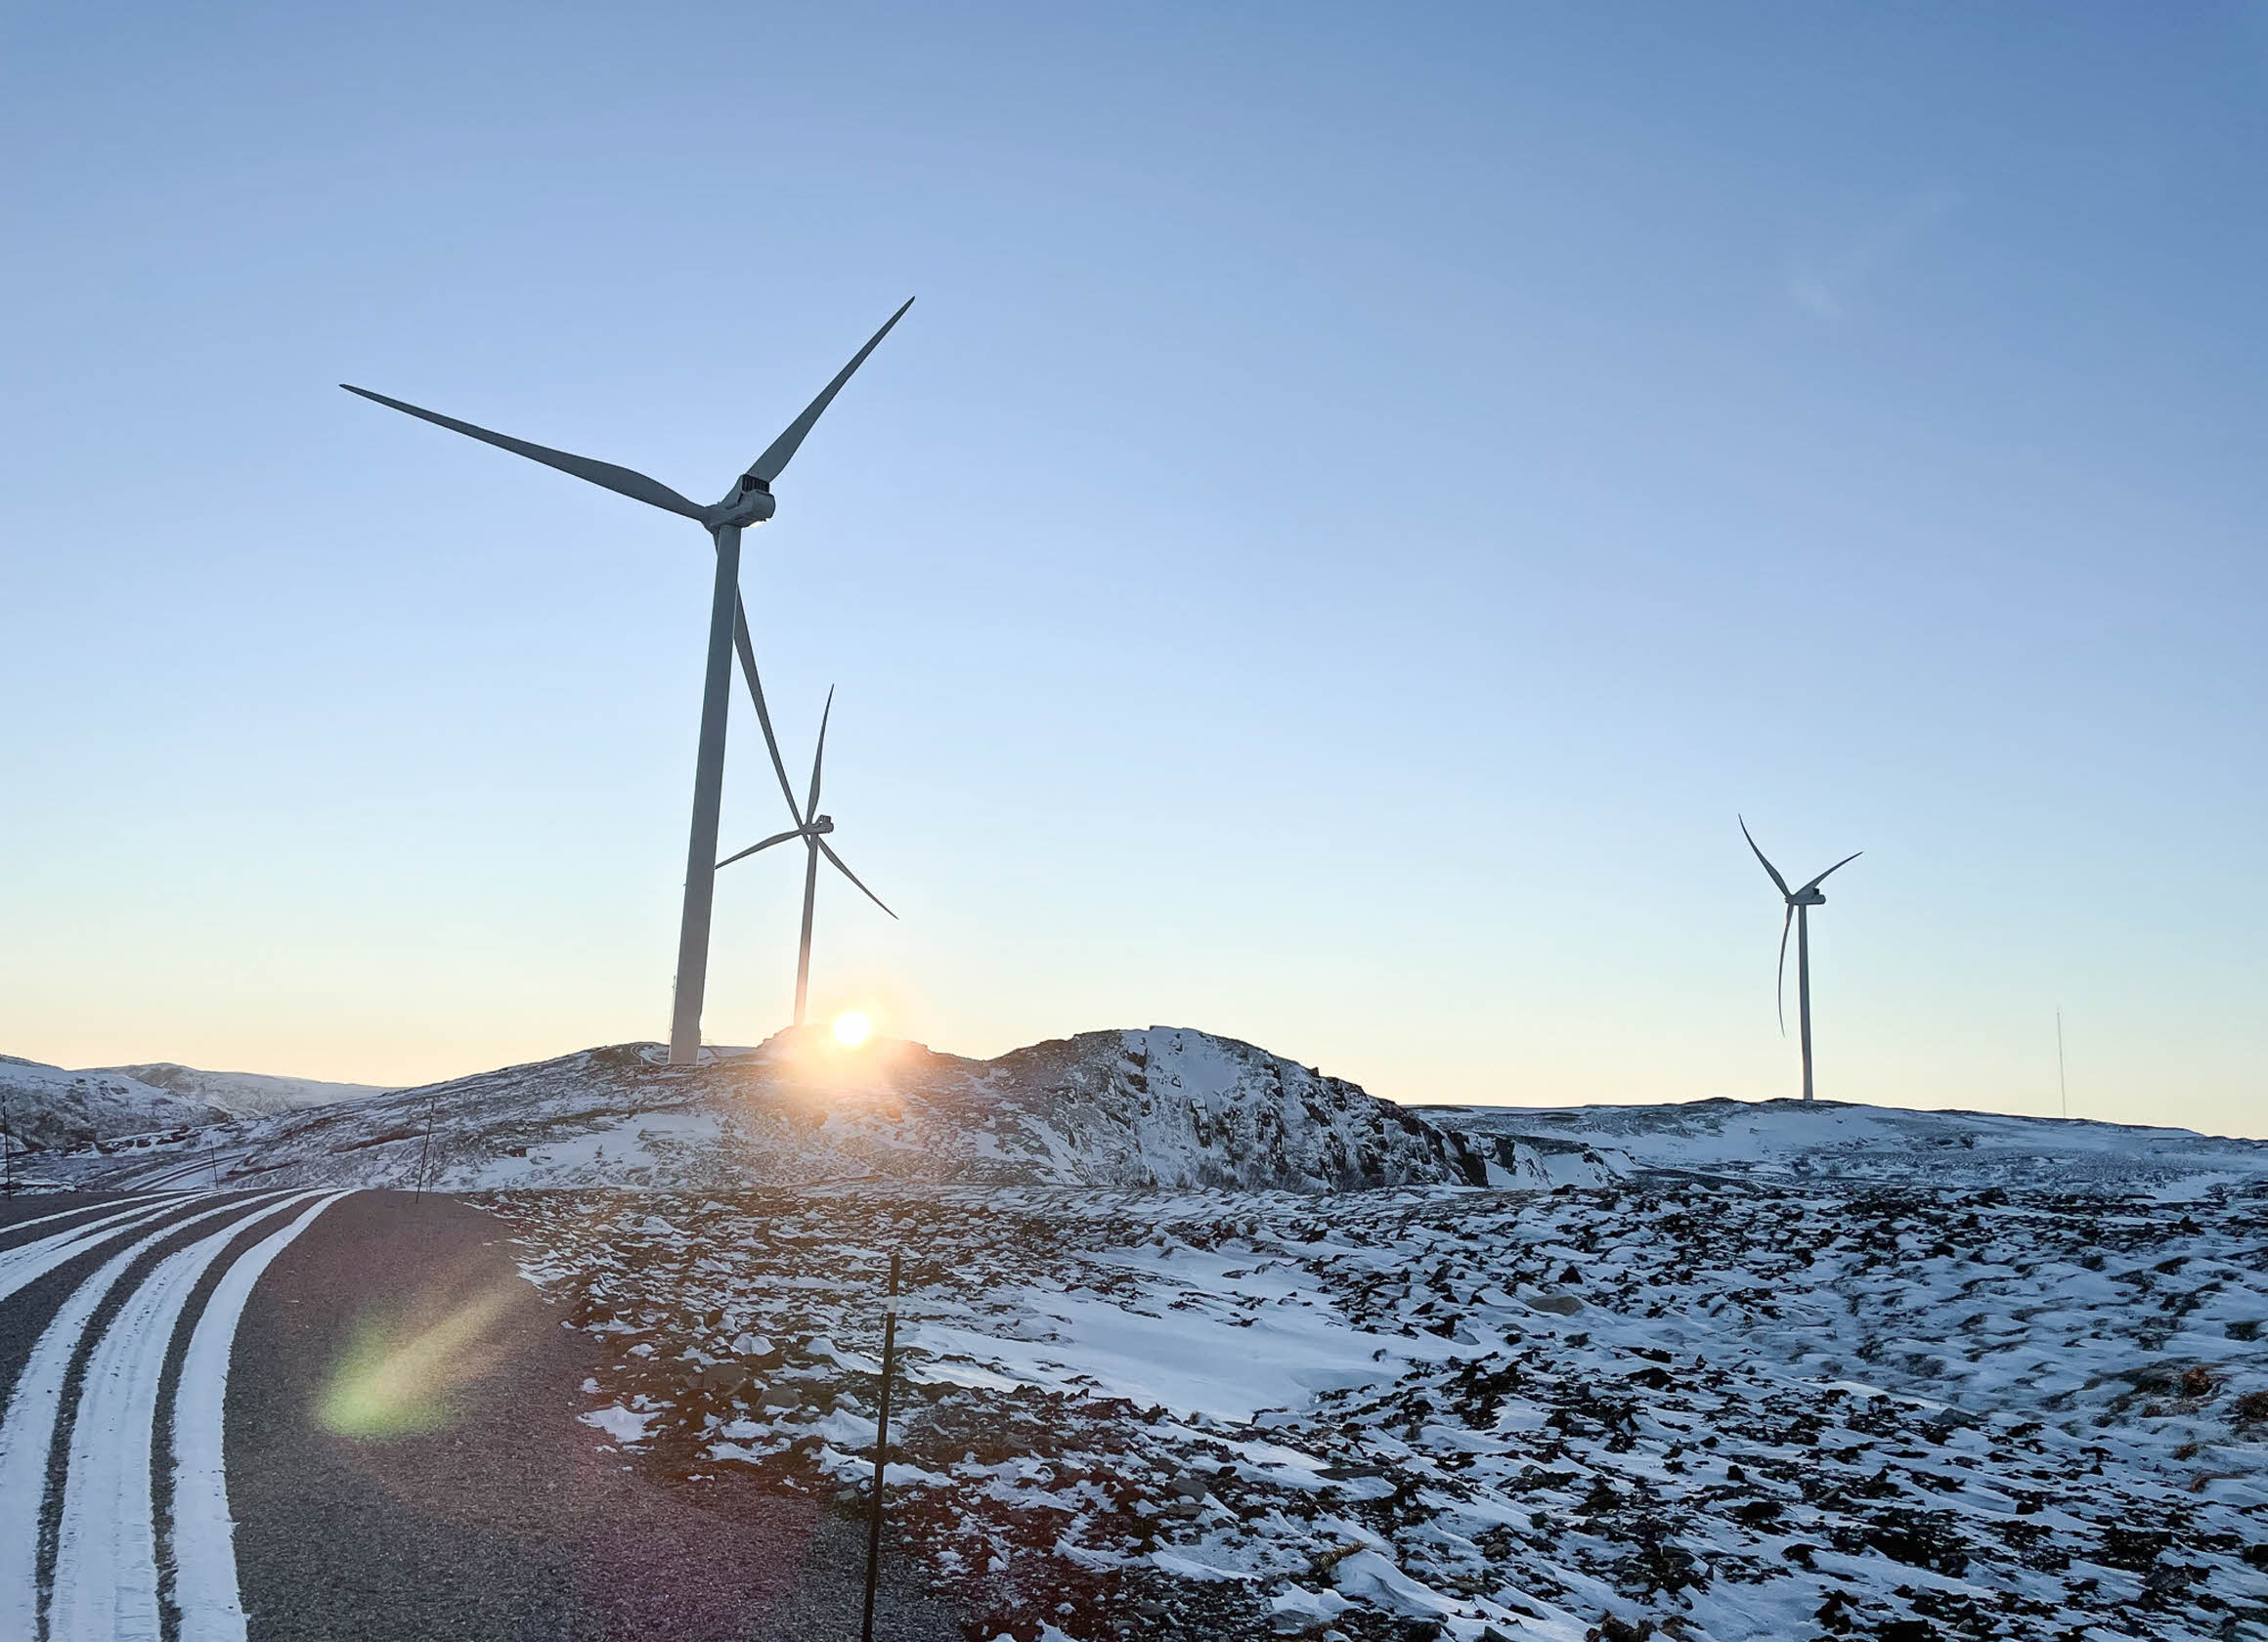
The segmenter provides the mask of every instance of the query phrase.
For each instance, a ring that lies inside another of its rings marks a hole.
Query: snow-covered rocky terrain
[[[75,1070],[0,1055],[0,1104],[7,1111],[3,1126],[21,1150],[69,1148],[122,1137],[170,1132],[170,1144],[186,1144],[186,1132],[241,1117],[268,1114],[382,1093],[373,1087],[269,1075],[206,1071],[170,1062]]]
[[[1032,1184],[1334,1190],[1417,1183],[1553,1184],[1562,1179],[1606,1180],[1619,1165],[1609,1154],[1554,1142],[1549,1156],[1511,1137],[1460,1138],[1352,1085],[1236,1041],[1181,1028],[1084,1033],[978,1061],[896,1042],[845,1053],[819,1028],[782,1034],[754,1050],[720,1054],[699,1067],[669,1068],[657,1045],[618,1045],[431,1086],[177,1136],[157,1136],[46,1165],[55,1179],[109,1188],[160,1187],[177,1178],[270,1186],[410,1186],[447,1189],[600,1186],[716,1189],[853,1180],[978,1185]]]
[[[1333,1194],[867,1187],[708,1194],[511,1192],[493,1201],[522,1232],[526,1271],[610,1352],[586,1418],[616,1447],[690,1491],[728,1471],[854,1505],[871,1461],[887,1257],[905,1258],[890,1505],[910,1546],[979,1618],[972,1636],[1634,1639],[2268,1638],[2268,1195],[2249,1146],[2223,1177],[2173,1190],[2151,1169],[2077,1190],[1998,1185],[2018,1149],[2013,1133],[1972,1175],[1955,1141],[1927,1184],[1806,1175],[1760,1144],[1733,1168],[1639,1165],[1627,1180],[1551,1190],[1417,1187]],[[1917,1139],[1964,1132],[1959,1115],[1812,1112],[1804,1121],[1888,1120]],[[2065,1125],[2037,1124],[2042,1146],[2060,1152]]]
[[[813,1031],[670,1069],[655,1045],[629,1045],[257,1120],[136,1138],[40,1161],[55,1185],[424,1186],[475,1193],[515,1225],[528,1275],[606,1349],[608,1367],[586,1387],[592,1437],[687,1491],[728,1474],[855,1506],[872,1459],[884,1274],[894,1251],[906,1262],[892,1506],[909,1551],[956,1595],[983,1640],[1111,1636],[1738,1641],[2268,1637],[2268,1145],[2159,1129],[1784,1102],[1563,1109],[1403,1108],[1247,1045],[1179,1028],[1087,1034],[976,1061],[901,1043],[844,1053]]]
[[[179,1129],[210,1123],[216,1115],[211,1107],[117,1071],[76,1071],[0,1055],[0,1103],[6,1107],[5,1128],[18,1149],[78,1146],[92,1141],[160,1129]]]

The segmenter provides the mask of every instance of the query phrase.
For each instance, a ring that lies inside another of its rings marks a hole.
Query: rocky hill
[[[864,1180],[942,1185],[1055,1185],[1321,1190],[1426,1184],[1541,1185],[1612,1178],[1614,1160],[1580,1145],[1551,1152],[1497,1136],[1465,1141],[1354,1086],[1243,1043],[1193,1030],[1156,1027],[1081,1034],[979,1061],[894,1041],[844,1052],[821,1030],[783,1033],[754,1050],[717,1053],[696,1068],[669,1068],[657,1045],[617,1045],[443,1083],[171,1137],[150,1137],[55,1163],[49,1173],[82,1184],[149,1188],[216,1177],[224,1184],[409,1186],[421,1177],[434,1189],[606,1185],[707,1189]]]
[[[3,1126],[19,1150],[73,1147],[95,1141],[156,1130],[181,1130],[211,1123],[218,1114],[206,1102],[189,1100],[116,1070],[77,1071],[0,1055],[0,1104],[7,1111]]]
[[[265,1116],[385,1092],[375,1087],[253,1073],[217,1072],[167,1062],[73,1070],[14,1057],[0,1056],[0,1122],[20,1152],[64,1150],[131,1136],[165,1136],[178,1145],[186,1132],[240,1118]]]

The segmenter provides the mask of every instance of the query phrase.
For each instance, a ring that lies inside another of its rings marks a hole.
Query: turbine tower
[[[761,689],[752,670],[749,678],[760,703],[759,712],[764,722],[767,745],[796,827],[765,839],[717,863],[720,869],[774,845],[801,838],[807,845],[807,870],[804,891],[793,1024],[805,1025],[818,866],[821,854],[866,896],[894,920],[897,915],[854,875],[827,841],[836,826],[831,816],[818,812],[826,728],[831,715],[832,686],[823,711],[807,801],[799,807],[770,731],[768,715],[761,706]]]
[[[692,520],[711,533],[717,552],[669,1057],[672,1065],[692,1064],[698,1059],[711,920],[731,670],[735,648],[754,692],[754,663],[738,583],[742,532],[772,518],[776,507],[771,488],[828,405],[912,304],[910,297],[742,475],[722,499],[707,507],[633,470],[512,438],[348,384],[339,385],[367,399],[553,467],[616,493]]]
[[[1784,1035],[1784,975],[1789,923],[1793,923],[1797,936],[1799,978],[1799,1008],[1803,1080],[1802,1100],[1810,1102],[1814,1097],[1808,943],[1808,912],[1811,907],[1825,904],[1825,896],[1818,886],[1826,877],[1863,852],[1855,852],[1831,866],[1798,889],[1791,890],[1784,878],[1762,851],[1746,828],[1744,818],[1739,818],[1744,838],[1781,894],[1786,906],[1778,964],[1777,997],[1781,1028]]]

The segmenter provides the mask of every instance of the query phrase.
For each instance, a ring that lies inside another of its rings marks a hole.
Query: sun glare
[[[866,1042],[872,1031],[872,1022],[867,1015],[858,1011],[848,1011],[838,1015],[833,1022],[833,1035],[839,1044],[847,1048],[855,1048]]]

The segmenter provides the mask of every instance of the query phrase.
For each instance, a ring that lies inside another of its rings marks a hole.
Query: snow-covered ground
[[[1723,1153],[1703,1157],[1688,1106],[1610,1118],[1580,1132],[1634,1158],[1628,1179],[1549,1190],[1421,1187],[1331,1194],[877,1186],[721,1193],[514,1192],[496,1200],[525,1237],[526,1270],[610,1347],[587,1418],[611,1442],[686,1481],[750,1468],[776,1486],[849,1497],[870,1471],[884,1275],[891,1251],[906,1260],[891,1505],[915,1547],[1000,1635],[1262,1636],[1769,1639],[2268,1637],[2268,1190],[2246,1145],[2162,1138],[2183,1170],[2098,1168],[2085,1188],[2000,1184],[2071,1152],[2128,1155],[2118,1135],[1953,1114],[1744,1108],[1701,1114]],[[1890,1133],[1934,1160],[1927,1179],[1874,1180],[1818,1168],[1815,1141]]]
[[[1247,1045],[1179,1028],[1083,1034],[980,1062],[898,1043],[846,1056],[810,1032],[670,1069],[653,1046],[624,1045],[431,1086],[40,1159],[45,1178],[112,1188],[411,1186],[485,1192],[525,1237],[525,1270],[610,1346],[585,1416],[599,1439],[697,1487],[727,1470],[850,1500],[871,1462],[883,1273],[894,1250],[907,1261],[894,1509],[916,1551],[982,1618],[985,1635],[1416,1638],[1956,1638],[2268,1637],[2268,1145],[2158,1129],[1786,1102],[1565,1109],[1404,1108]]]

